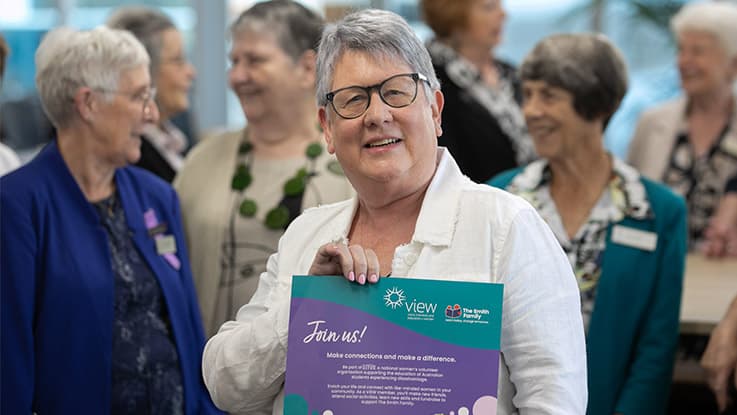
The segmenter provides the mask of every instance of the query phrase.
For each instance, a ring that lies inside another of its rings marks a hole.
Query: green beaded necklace
[[[323,152],[322,146],[316,141],[307,146],[305,153],[309,163],[309,167],[302,167],[283,184],[283,201],[285,197],[297,197],[303,194],[310,179],[316,175],[315,164],[317,159]],[[241,194],[250,186],[253,177],[251,173],[252,145],[246,138],[244,133],[244,138],[238,150],[239,160],[232,178],[231,189]],[[269,210],[264,220],[264,225],[268,228],[274,230],[285,229],[289,222],[290,210],[280,201],[278,205]],[[255,200],[247,197],[239,204],[238,213],[245,218],[251,218],[255,216],[258,210],[258,206]]]

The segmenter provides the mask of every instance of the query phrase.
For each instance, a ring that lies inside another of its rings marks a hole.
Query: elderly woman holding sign
[[[569,264],[551,232],[531,206],[506,192],[475,184],[463,176],[450,154],[435,144],[441,131],[443,97],[427,51],[404,20],[390,12],[363,9],[324,30],[318,53],[317,90],[320,118],[329,151],[335,154],[358,195],[352,200],[308,210],[291,224],[282,238],[277,253],[272,255],[253,300],[239,310],[236,321],[225,323],[206,346],[203,365],[205,381],[217,405],[227,411],[266,414],[282,414],[291,280],[294,274],[343,275],[347,284],[375,283],[384,276],[503,283],[504,289],[498,400],[498,414],[516,414],[520,409],[538,413],[583,414],[586,406],[585,351],[578,293]]]

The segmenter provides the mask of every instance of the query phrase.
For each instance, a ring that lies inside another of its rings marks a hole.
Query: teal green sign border
[[[341,277],[293,276],[292,296],[296,298],[310,298],[339,304],[365,312],[437,340],[472,348],[499,350],[503,297],[503,284],[405,278],[381,278],[378,283],[362,285],[351,283]],[[463,310],[482,311],[478,313],[464,314],[454,318],[447,318],[445,312],[447,306],[453,307],[457,304]],[[472,323],[473,320],[482,321],[487,323]],[[482,310],[488,310],[488,314],[484,314]],[[400,291],[403,298],[400,302]]]

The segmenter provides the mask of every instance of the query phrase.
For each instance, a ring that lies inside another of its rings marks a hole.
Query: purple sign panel
[[[499,338],[501,319],[502,289],[500,285],[397,278],[368,287],[349,283],[341,278],[319,277],[294,277],[288,344],[285,415],[349,415],[368,414],[397,415],[495,415],[499,364]]]

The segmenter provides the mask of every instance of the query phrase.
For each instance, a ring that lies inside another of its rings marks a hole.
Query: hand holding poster
[[[289,330],[285,392],[285,415],[348,415],[371,414],[394,415],[495,415],[496,407],[503,286],[498,284],[393,278],[383,278],[378,283],[365,286],[350,283],[341,277],[315,277],[295,276],[293,280]]]

